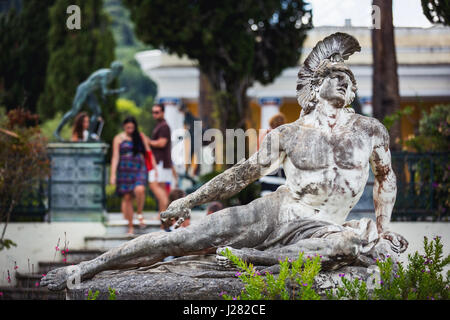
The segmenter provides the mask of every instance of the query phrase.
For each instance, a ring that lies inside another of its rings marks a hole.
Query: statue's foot
[[[223,254],[227,249],[235,256],[241,258],[240,254],[239,253],[240,250],[232,248],[233,247],[221,247],[216,250],[216,260],[219,266],[226,268],[232,268],[235,266],[231,260],[230,260],[225,256]]]
[[[57,131],[56,130],[53,134],[53,135],[56,139],[58,141],[62,141],[62,139]]]
[[[49,272],[42,278],[40,282],[40,286],[43,287],[47,286],[49,290],[56,291],[62,290],[66,288],[67,286],[67,281],[70,275],[69,269],[68,268],[70,267],[64,267],[52,270]]]

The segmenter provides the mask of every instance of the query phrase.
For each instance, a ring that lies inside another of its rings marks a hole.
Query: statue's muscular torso
[[[100,69],[95,72],[85,81],[81,84],[80,85],[77,90],[77,95],[81,94],[85,94],[86,95],[97,90],[102,89],[102,82],[105,82],[105,84],[110,84],[114,79],[114,77],[110,69]]]
[[[295,217],[308,218],[343,223],[351,209],[355,206],[362,194],[369,175],[369,162],[374,145],[383,140],[383,127],[377,120],[352,113],[343,112],[334,127],[328,130],[302,125],[301,120],[284,126],[280,131],[281,135],[280,146],[284,156],[283,165],[286,175],[286,186],[289,190],[287,198],[282,205],[280,213],[280,220],[287,221]]]

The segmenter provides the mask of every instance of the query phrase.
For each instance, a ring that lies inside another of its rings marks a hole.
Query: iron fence
[[[399,152],[392,152],[392,166],[397,178],[397,197],[395,206],[393,212],[393,219],[405,219],[414,221],[420,219],[433,217],[433,220],[448,220],[449,190],[449,173],[450,165],[448,161],[449,152],[441,153],[421,153]]]

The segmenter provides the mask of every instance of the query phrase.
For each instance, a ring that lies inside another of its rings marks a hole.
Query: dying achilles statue
[[[408,243],[402,236],[388,230],[389,223],[396,196],[396,180],[391,164],[388,133],[385,127],[376,119],[356,114],[348,106],[355,97],[356,83],[353,73],[343,61],[361,48],[356,39],[347,34],[336,33],[319,42],[305,61],[298,74],[297,89],[298,102],[303,108],[299,119],[293,123],[284,125],[270,132],[265,139],[259,151],[247,160],[239,163],[213,179],[191,194],[172,203],[161,216],[165,219],[178,218],[177,226],[189,216],[190,208],[215,200],[228,198],[248,185],[282,165],[286,174],[286,185],[280,186],[277,191],[255,200],[247,205],[228,208],[205,217],[199,223],[167,233],[159,232],[145,234],[90,261],[80,263],[81,279],[85,280],[105,270],[152,265],[166,257],[217,253],[217,262],[226,268],[228,260],[219,253],[226,248],[247,261],[260,266],[273,266],[286,257],[297,259],[300,251],[310,255],[321,254],[323,270],[335,270],[345,266],[373,266],[375,258],[394,257],[406,250]],[[346,222],[346,217],[362,195],[369,173],[369,164],[375,176],[375,182],[373,192],[376,220],[364,219]],[[41,284],[54,290],[65,289],[68,276],[65,267],[51,271],[42,279]]]

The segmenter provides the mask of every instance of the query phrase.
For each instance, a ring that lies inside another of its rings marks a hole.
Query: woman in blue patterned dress
[[[147,142],[148,140],[144,134],[139,132],[137,121],[134,117],[127,117],[123,123],[123,132],[119,134],[114,138],[111,165],[110,183],[116,186],[116,193],[122,197],[121,210],[126,220],[128,220],[128,234],[134,234],[133,221],[134,209],[132,199],[136,198],[138,218],[142,227],[145,227],[144,219],[142,213],[145,201],[145,196],[147,181],[147,175],[148,173],[145,161],[145,154],[150,148]],[[152,164],[156,169],[156,163]],[[154,163],[154,157],[152,159]]]

